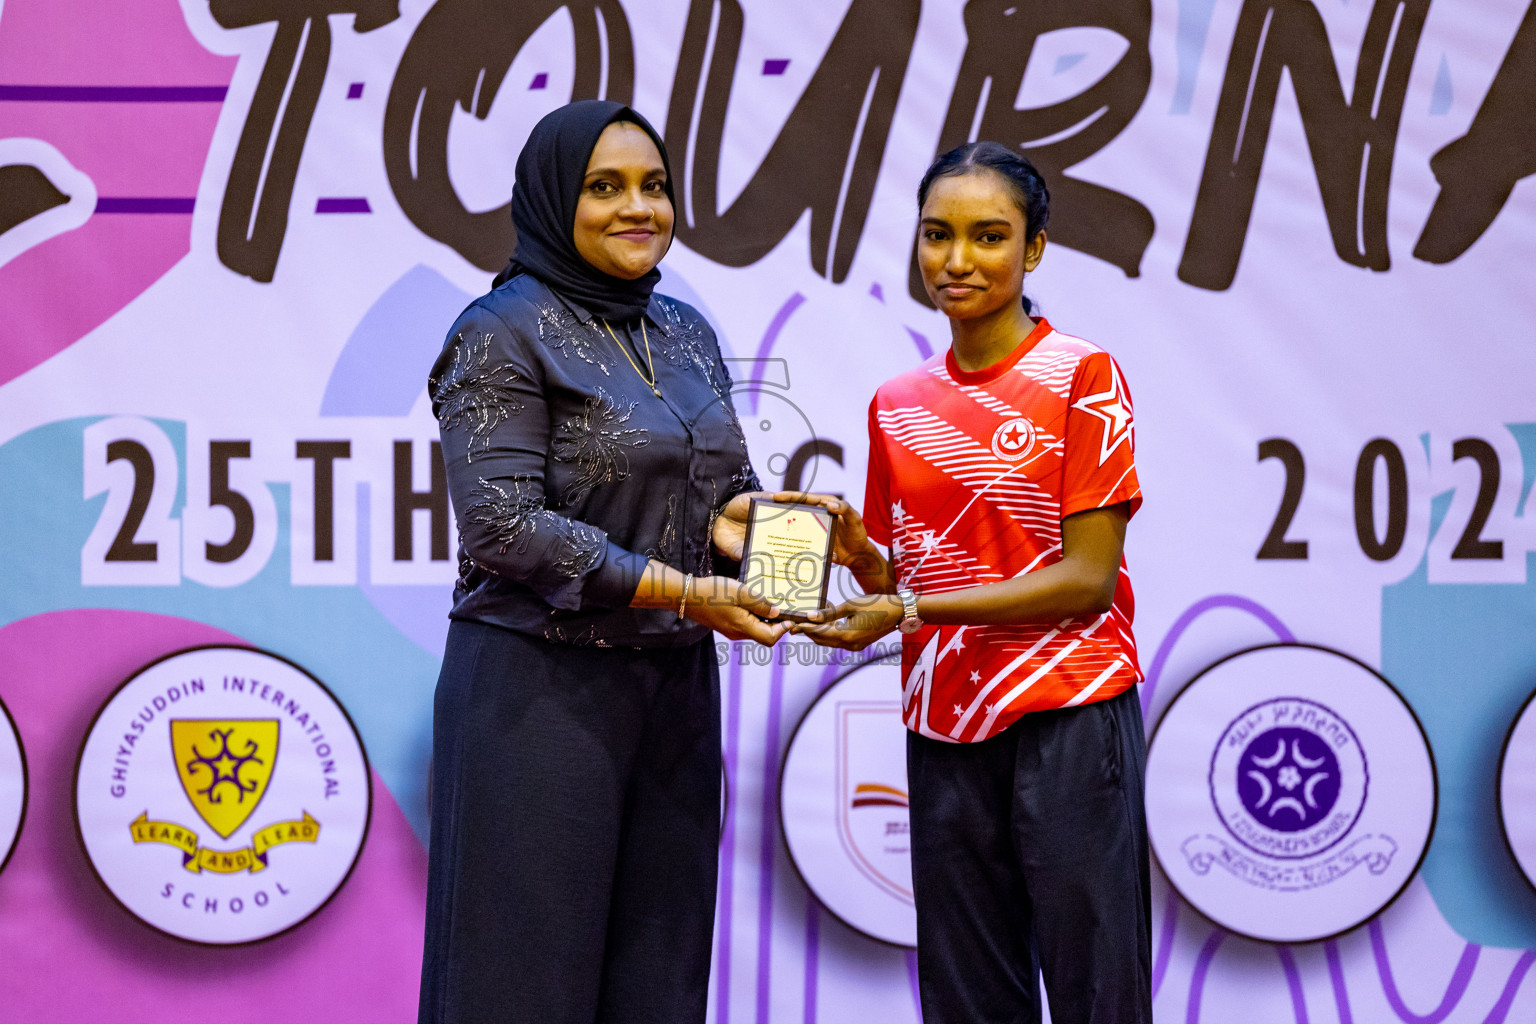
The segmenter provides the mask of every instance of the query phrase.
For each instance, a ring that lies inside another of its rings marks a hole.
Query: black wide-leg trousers
[[[475,622],[453,621],[435,699],[433,785],[426,929],[419,1021],[423,1024],[700,1024],[705,1020],[716,886],[720,815],[720,724],[718,671],[712,643],[657,650],[565,646]]]
[[[1037,1024],[1042,1019],[1037,978],[1043,976],[1053,1024],[1151,1024],[1149,854],[1143,800],[1145,737],[1135,687],[1109,700],[1068,709],[1027,714],[1001,734],[978,743],[953,744],[907,734],[913,872],[917,917],[919,983],[924,1024]]]

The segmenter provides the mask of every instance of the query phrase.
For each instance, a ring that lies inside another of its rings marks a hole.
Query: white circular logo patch
[[[1499,769],[1499,804],[1501,825],[1510,850],[1527,880],[1536,887],[1536,692],[1527,700],[1506,738]]]
[[[27,769],[19,732],[6,706],[0,701],[0,871],[4,868],[13,852],[25,815],[28,785]]]
[[[274,655],[248,648],[216,646],[184,650],[144,667],[120,687],[98,712],[82,746],[75,777],[75,812],[82,843],[98,877],[120,903],[143,922],[178,938],[205,944],[238,944],[268,938],[302,923],[330,899],[351,873],[368,829],[371,807],[370,772],[355,726],[327,689],[300,668]]]
[[[917,943],[911,875],[905,728],[901,716],[899,664],[894,659],[858,666],[825,690],[805,713],[790,742],[781,774],[780,818],[792,862],[810,890],[829,912],[859,932],[885,942],[910,947]]]
[[[1016,417],[1001,424],[994,433],[991,444],[992,453],[999,458],[1010,462],[1020,460],[1027,456],[1034,447],[1036,438],[1036,430],[1031,420],[1026,417]]]
[[[1343,654],[1311,645],[1283,644],[1250,649],[1217,662],[1193,679],[1168,707],[1154,733],[1147,758],[1147,813],[1152,847],[1170,881],[1191,905],[1221,926],[1249,937],[1276,942],[1305,942],[1342,933],[1370,919],[1394,899],[1419,867],[1433,828],[1436,800],[1435,770],[1423,731],[1408,705],[1379,674]]]

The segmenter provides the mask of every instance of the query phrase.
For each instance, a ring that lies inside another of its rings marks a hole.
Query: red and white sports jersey
[[[1142,502],[1136,471],[1131,398],[1120,369],[1107,352],[1088,342],[1058,333],[1044,319],[1009,357],[979,372],[963,372],[948,352],[880,386],[870,408],[870,452],[865,521],[871,539],[889,546],[897,577],[920,594],[963,589],[1015,577],[1061,560],[1061,519],[1075,512],[1129,502],[1132,515]],[[1123,559],[1112,606],[1104,615],[1049,624],[1009,626],[926,626],[903,639],[904,719],[908,728],[925,736],[957,742],[975,742],[997,734],[1027,712],[1107,700],[1141,679],[1132,632],[1133,596]]]

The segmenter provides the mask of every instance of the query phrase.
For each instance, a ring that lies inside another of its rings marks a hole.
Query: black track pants
[[[1053,1024],[1151,1024],[1149,854],[1143,802],[1145,739],[1135,687],[1111,699],[1070,709],[1028,714],[1001,734],[979,743],[953,744],[908,734],[912,858],[918,925],[918,966],[924,1024],[1034,1024],[1041,1020],[1037,971],[1044,977]]]

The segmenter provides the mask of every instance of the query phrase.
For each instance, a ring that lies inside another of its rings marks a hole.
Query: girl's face
[[[1021,307],[1024,275],[1038,266],[1047,240],[1043,231],[1026,241],[1026,221],[1010,186],[998,173],[983,168],[934,180],[920,214],[918,260],[927,293],[938,309],[954,320],[983,317],[1013,305]]]
[[[620,279],[633,280],[643,276],[656,266],[668,248],[672,235],[674,212],[665,190],[667,176],[660,153],[646,132],[631,122],[614,122],[603,130],[589,160],[573,222],[573,242],[579,254],[595,268]]]

